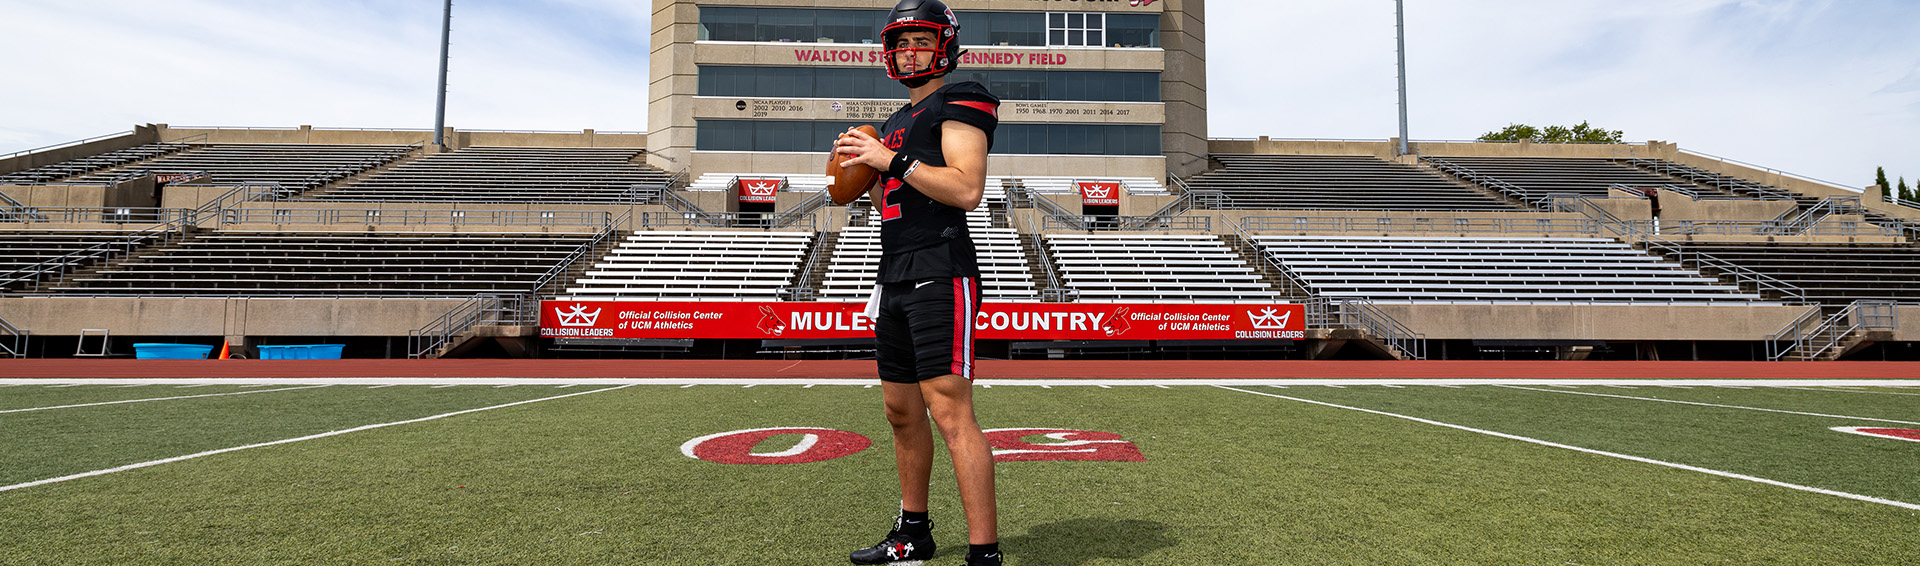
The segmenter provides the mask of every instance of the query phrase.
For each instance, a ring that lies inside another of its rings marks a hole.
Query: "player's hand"
[[[840,163],[841,168],[856,164],[864,164],[883,172],[889,169],[896,153],[888,148],[877,139],[863,132],[851,128],[836,139],[834,151],[849,158]]]

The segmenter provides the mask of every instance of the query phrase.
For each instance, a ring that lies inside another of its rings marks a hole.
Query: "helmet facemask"
[[[899,80],[910,88],[920,87],[933,79],[949,74],[956,66],[958,38],[956,28],[931,22],[910,20],[897,22],[883,28],[883,41],[887,42],[883,56],[889,78]],[[932,56],[928,65],[911,73],[903,73],[898,66],[899,55],[906,54],[917,58],[920,52],[929,52]],[[927,31],[934,35],[934,47],[915,47],[900,45],[900,36],[909,31]]]

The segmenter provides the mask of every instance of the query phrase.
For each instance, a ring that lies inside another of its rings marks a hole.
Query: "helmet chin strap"
[[[909,88],[917,88],[923,86],[931,81],[932,77],[924,76],[905,79],[900,79],[901,83]]]

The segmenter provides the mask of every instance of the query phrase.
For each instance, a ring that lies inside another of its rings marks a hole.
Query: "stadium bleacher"
[[[1684,246],[1687,250],[1706,254],[1790,283],[1804,291],[1810,300],[1828,304],[1844,304],[1857,300],[1920,301],[1920,247],[1912,244],[1842,244],[1751,242],[1747,243],[1689,243]]]
[[[984,300],[998,302],[1033,302],[1039,299],[1019,234],[1014,228],[993,228],[991,210],[1006,206],[1005,192],[990,181],[981,208],[969,212],[969,231],[976,245],[976,252],[981,274],[981,294]],[[873,287],[880,257],[880,221],[877,215],[869,215],[865,224],[846,226],[839,232],[818,294],[823,301],[855,302],[866,301]],[[866,206],[862,200],[853,206]]]
[[[1413,167],[1368,156],[1346,155],[1283,155],[1215,154],[1210,157],[1224,166],[1186,181],[1190,189],[1213,189],[1223,192],[1229,209],[1295,209],[1509,211],[1517,207],[1482,191],[1459,184]]]
[[[282,197],[327,185],[405,157],[414,150],[414,146],[388,145],[256,144],[207,144],[128,165],[104,169],[69,179],[70,182],[96,183],[149,172],[156,173],[202,171],[209,177],[193,181],[188,184],[277,183],[286,190]]]
[[[814,238],[813,232],[738,231],[645,231],[631,235],[564,291],[568,300],[751,301],[779,301],[783,290],[792,285],[801,264],[805,260]]]
[[[472,234],[218,231],[202,234],[140,252],[90,273],[80,272],[46,286],[44,293],[65,295],[214,296],[413,296],[451,297],[490,293],[507,294],[532,293],[540,277],[592,239],[592,234]]]
[[[1281,296],[1218,235],[1111,234],[1048,234],[1043,237],[1050,256],[1056,264],[1064,286],[1077,290],[1080,302],[1180,302],[1211,303],[1278,300]]]
[[[1423,161],[1465,168],[1479,175],[1493,178],[1519,188],[1527,201],[1554,195],[1575,195],[1593,198],[1607,198],[1613,185],[1622,185],[1642,189],[1668,187],[1700,197],[1735,198],[1735,194],[1716,188],[1693,184],[1689,181],[1635,168],[1610,159],[1596,158],[1522,157],[1448,156],[1422,156]]]
[[[665,185],[669,175],[633,161],[645,151],[633,148],[466,147],[452,152],[427,155],[305,197],[313,200],[373,202],[465,202],[630,203],[636,197],[628,190],[635,185]]]
[[[12,292],[26,290],[37,280],[36,273],[42,271],[57,270],[61,267],[47,262],[71,263],[69,268],[89,266],[96,260],[94,252],[110,246],[126,249],[135,248],[159,238],[157,234],[138,235],[127,231],[43,230],[0,231],[0,291]]]
[[[0,185],[29,185],[51,183],[101,170],[153,159],[185,150],[192,146],[185,143],[153,143],[69,160],[0,176]]]
[[[1319,297],[1362,297],[1381,302],[1403,301],[1666,302],[1714,302],[1759,301],[1762,297],[1606,238],[1572,238],[1257,236],[1253,239],[1262,252],[1301,279]]]

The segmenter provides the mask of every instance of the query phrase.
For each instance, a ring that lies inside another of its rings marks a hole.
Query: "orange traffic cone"
[[[229,359],[230,351],[228,342],[224,341],[223,342],[217,359]]]

